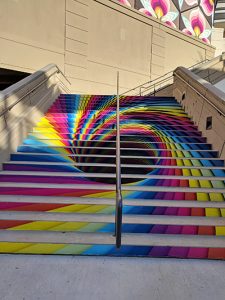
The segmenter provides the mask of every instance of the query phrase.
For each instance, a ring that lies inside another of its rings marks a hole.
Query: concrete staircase
[[[220,28],[225,28],[225,0],[220,0],[216,1],[216,3],[214,15],[214,26]]]
[[[47,113],[19,147],[16,153],[11,153],[11,160],[3,164],[3,169],[0,173],[0,253],[112,255],[225,259],[225,171],[224,162],[212,148],[174,98],[166,97],[121,97],[121,151],[123,208],[122,245],[120,249],[115,248],[114,226],[115,218],[115,178],[116,100],[115,96],[85,95],[61,95],[49,109]]]

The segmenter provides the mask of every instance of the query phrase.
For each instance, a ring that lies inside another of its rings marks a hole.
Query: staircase
[[[225,0],[217,0],[215,3],[214,21],[214,27],[221,28],[225,28]]]
[[[217,153],[201,134],[176,100],[170,97],[126,96],[120,98],[122,188],[123,202],[122,246],[118,250],[115,246],[114,227],[115,218],[116,116],[116,96],[67,95],[63,93],[49,109],[46,114],[18,148],[16,153],[12,153],[10,161],[4,163],[0,176],[0,253],[63,254],[137,256],[225,259],[225,172],[224,161],[219,158]]]

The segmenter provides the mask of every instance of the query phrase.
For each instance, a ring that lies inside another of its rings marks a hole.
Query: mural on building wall
[[[137,0],[133,1],[129,0],[117,0],[121,3],[130,7],[134,7],[135,8],[146,15],[156,18],[167,24],[168,26],[179,29],[184,33],[198,38],[207,43],[210,43],[210,39],[212,31],[212,26],[214,10],[214,0]]]

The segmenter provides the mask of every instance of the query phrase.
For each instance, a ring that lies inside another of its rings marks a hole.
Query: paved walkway
[[[225,300],[225,261],[219,261],[188,260],[172,259],[128,258],[58,256],[4,255],[0,255],[0,300],[43,300],[47,299],[51,300],[112,300],[140,300],[144,299],[149,300],[184,300],[188,299],[201,300]]]

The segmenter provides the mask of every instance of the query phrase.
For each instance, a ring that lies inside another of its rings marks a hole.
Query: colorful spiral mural
[[[212,31],[213,18],[214,12],[214,0],[136,0],[131,2],[131,0],[117,0],[121,3],[130,7],[133,7],[148,16],[156,18],[160,20],[169,26],[175,28],[180,29],[184,33],[198,38],[207,43],[210,43],[210,39]]]
[[[115,204],[82,204],[82,200],[101,199],[115,200],[115,141],[116,103],[115,96],[81,95],[61,95],[55,102],[19,148],[18,152],[11,155],[11,160],[3,165],[3,172],[0,172],[0,195],[16,197],[34,196],[51,197],[51,201],[43,203],[25,203],[18,200],[0,203],[1,211],[22,212],[41,212],[60,213],[99,214],[114,215]],[[171,200],[179,202],[180,200],[195,201],[225,201],[225,184],[223,179],[225,175],[224,161],[217,158],[217,152],[211,150],[211,146],[202,135],[174,98],[144,97],[133,97],[129,96],[120,98],[121,110],[121,148],[123,196],[124,200]],[[21,243],[12,243],[0,242],[0,253],[81,254],[86,255],[123,255],[194,258],[225,258],[225,248],[210,248],[138,246],[122,246],[119,250],[113,245],[101,245]],[[0,229],[9,230],[49,231],[104,232],[114,233],[114,223],[91,222],[36,221],[18,220],[1,220]],[[204,235],[212,236],[225,235],[225,226],[170,225],[150,224],[125,224],[122,228],[123,233],[175,234],[199,236]],[[198,208],[157,206],[133,205],[124,205],[123,215],[168,216],[180,216],[225,217],[225,209],[215,208]],[[55,204],[54,200],[61,196],[71,200],[74,196],[80,199],[80,204]],[[152,178],[142,178],[137,175],[152,175]]]

